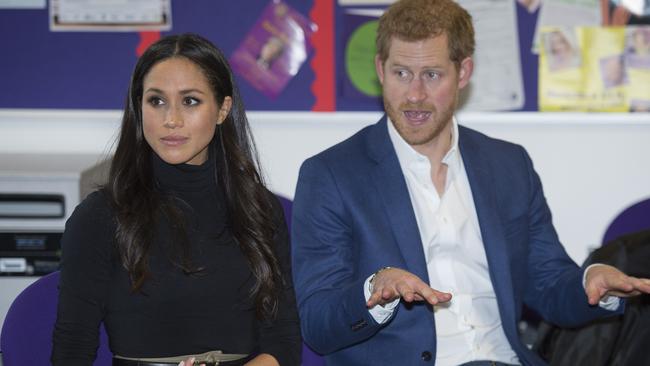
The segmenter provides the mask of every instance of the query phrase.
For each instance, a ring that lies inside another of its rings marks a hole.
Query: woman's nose
[[[171,129],[184,127],[184,123],[183,118],[178,108],[171,106],[166,114],[166,116],[164,126]]]

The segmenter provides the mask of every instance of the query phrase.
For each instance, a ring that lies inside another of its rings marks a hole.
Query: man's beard
[[[440,114],[433,105],[421,104],[404,103],[400,105],[398,110],[393,109],[384,96],[384,103],[385,109],[395,128],[403,139],[411,146],[423,145],[433,140],[438,137],[452,119],[454,107],[447,109]],[[421,129],[416,133],[410,133],[411,129],[405,121],[406,117],[403,112],[406,110],[419,110],[426,111],[430,113],[429,119]]]

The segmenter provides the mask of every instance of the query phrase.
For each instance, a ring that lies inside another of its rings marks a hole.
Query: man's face
[[[404,140],[420,152],[435,144],[442,131],[449,128],[457,103],[459,90],[467,85],[473,68],[473,63],[470,57],[462,61],[459,70],[450,59],[446,34],[418,41],[408,42],[392,37],[388,57],[383,64],[377,56],[375,60],[376,70],[383,89],[384,107],[395,127]]]

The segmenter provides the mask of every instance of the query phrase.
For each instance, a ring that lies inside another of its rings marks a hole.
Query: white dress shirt
[[[495,293],[489,276],[488,267],[471,190],[458,145],[458,125],[453,119],[452,146],[441,162],[447,165],[447,175],[443,195],[439,195],[431,179],[431,165],[427,157],[416,152],[408,143],[403,140],[392,124],[388,123],[389,135],[394,147],[405,178],[419,229],[429,276],[429,282],[432,288],[452,294],[452,301],[434,307],[437,339],[436,365],[456,365],[475,360],[490,360],[519,365],[518,358],[510,346],[502,327]],[[384,307],[377,306],[370,310],[377,321],[385,321],[391,314],[398,300]]]
[[[489,276],[488,265],[470,185],[458,145],[458,124],[454,117],[453,122],[451,147],[441,162],[447,165],[447,175],[443,194],[439,195],[431,179],[431,165],[428,158],[414,150],[397,132],[392,123],[388,123],[388,131],[406,181],[409,194],[416,218],[426,260],[430,286],[435,289],[453,294],[451,301],[434,307],[437,340],[436,365],[456,365],[476,360],[489,360],[512,364],[520,364],[506,337],[502,327],[495,293]],[[383,306],[376,306],[369,310],[374,319],[380,323],[385,322],[392,314],[400,299]],[[617,296],[603,298],[599,305],[609,310],[618,308],[620,300]],[[369,276],[364,287],[366,301],[370,298]],[[584,270],[583,288],[586,274],[593,265]]]

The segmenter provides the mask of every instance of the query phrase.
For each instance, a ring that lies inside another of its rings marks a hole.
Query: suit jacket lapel
[[[515,308],[510,267],[510,254],[507,249],[497,202],[496,189],[493,178],[493,174],[497,174],[485,158],[485,151],[481,151],[477,142],[471,139],[462,126],[459,130],[460,137],[459,143],[462,156],[471,188],[487,259],[491,278],[499,306],[502,322],[509,325],[515,325]]]
[[[370,158],[376,162],[376,166],[372,167],[373,183],[384,206],[385,213],[389,220],[396,241],[407,267],[406,269],[428,283],[428,274],[422,245],[417,223],[404,177],[387,130],[387,119],[385,115],[374,127],[368,136],[367,147]]]

